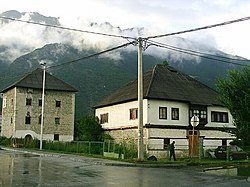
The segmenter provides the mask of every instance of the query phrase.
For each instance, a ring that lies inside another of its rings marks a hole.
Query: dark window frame
[[[39,99],[38,102],[38,106],[42,106],[42,99]]]
[[[229,117],[228,112],[221,112],[215,111],[211,111],[211,122],[225,123],[229,123]]]
[[[55,117],[55,123],[56,125],[60,125],[60,118],[59,117]]]
[[[179,108],[172,107],[171,110],[171,119],[174,120],[179,120],[180,117],[178,116],[180,115],[179,112]]]
[[[59,141],[59,134],[54,134],[54,141]]]
[[[32,104],[32,98],[26,98],[26,106],[31,106]]]
[[[196,115],[198,118],[199,116],[199,125],[206,125],[208,122],[208,116],[207,107],[202,105],[191,105],[189,111],[189,118],[190,118],[189,122],[193,116]]]
[[[39,115],[38,123],[41,124],[42,116],[43,115]]]
[[[56,107],[61,107],[61,101],[57,100],[56,101]]]
[[[159,119],[167,119],[167,107],[159,107]]]
[[[105,114],[100,114],[100,122],[101,124],[108,123],[109,118],[109,114],[107,113],[103,113]]]
[[[130,114],[130,118],[128,119],[133,120],[139,119],[138,118],[138,108],[132,108],[130,109],[129,110]]]
[[[30,125],[31,123],[31,117],[29,112],[28,111],[25,117],[25,124],[26,124]]]

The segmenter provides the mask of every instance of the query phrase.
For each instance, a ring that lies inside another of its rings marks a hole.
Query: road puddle
[[[221,175],[230,176],[241,176],[246,177],[249,181],[250,183],[250,167],[225,167],[227,168],[221,167],[214,167],[212,168],[207,168],[203,170],[203,172],[211,174]]]

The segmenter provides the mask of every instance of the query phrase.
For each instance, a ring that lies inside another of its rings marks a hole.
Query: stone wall
[[[42,90],[37,89],[21,88],[17,88],[15,93],[13,89],[3,94],[7,97],[7,104],[13,99],[13,107],[7,107],[4,113],[7,115],[3,116],[3,120],[5,128],[3,134],[8,137],[12,136],[25,137],[25,131],[34,133],[30,134],[34,138],[40,138],[41,128],[41,120],[39,120],[42,112],[42,108],[39,104],[39,102],[42,98]],[[73,140],[74,126],[75,100],[75,94],[72,92],[55,91],[47,90],[45,93],[44,118],[43,133],[46,140],[49,137],[48,139],[52,140],[55,138],[51,136],[59,133],[59,139]],[[25,117],[29,113],[31,120],[30,124],[25,124]],[[26,105],[26,98],[32,99],[31,105]],[[11,116],[13,116],[13,121],[10,127],[9,122]],[[60,101],[60,107],[56,107],[56,101]],[[55,118],[59,118],[59,124],[55,124]],[[10,132],[11,126],[15,128],[15,132]],[[47,137],[46,134],[51,134]]]

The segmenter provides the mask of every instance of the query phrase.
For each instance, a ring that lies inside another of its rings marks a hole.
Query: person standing
[[[173,141],[169,146],[170,155],[169,159],[170,161],[173,156],[174,161],[176,161],[175,152],[175,145],[174,147],[175,141]]]

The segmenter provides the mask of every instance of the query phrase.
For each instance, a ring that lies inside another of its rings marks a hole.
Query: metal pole
[[[194,156],[194,126],[193,126],[192,139],[192,159]]]
[[[40,150],[42,150],[42,147],[43,133],[44,117],[44,105],[45,101],[44,103],[45,93],[45,80],[46,76],[45,78],[46,73],[45,68],[46,63],[45,62],[41,62],[43,63],[39,63],[43,66],[43,80],[42,95],[42,110],[41,119],[41,123],[40,138]]]
[[[143,134],[143,81],[142,64],[142,39],[140,36],[138,39],[138,158],[139,160],[143,160],[144,158],[144,151]]]

